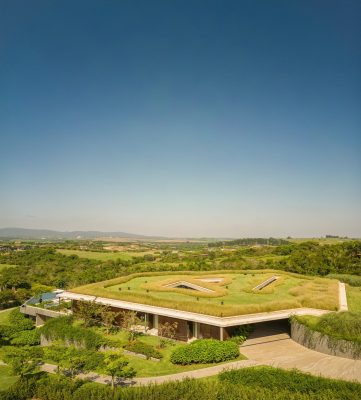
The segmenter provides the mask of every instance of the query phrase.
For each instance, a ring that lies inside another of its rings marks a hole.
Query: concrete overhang
[[[300,308],[283,310],[242,315],[226,317],[218,317],[210,315],[196,313],[174,309],[129,302],[107,298],[93,296],[75,293],[66,290],[57,297],[70,300],[91,301],[117,308],[146,313],[165,316],[190,321],[222,327],[228,327],[276,320],[285,319],[295,315],[308,315],[319,316],[331,312],[327,310],[308,308]]]

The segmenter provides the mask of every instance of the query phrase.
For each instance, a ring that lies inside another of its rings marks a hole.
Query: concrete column
[[[43,325],[45,323],[46,319],[47,318],[39,314],[36,314],[36,325],[37,327]]]
[[[220,340],[223,341],[224,340],[223,337],[223,329],[224,328],[220,327]]]
[[[158,315],[154,314],[154,328],[157,329],[158,329]]]
[[[147,313],[145,313],[144,320],[144,331],[146,332],[148,328],[149,314]]]
[[[194,322],[194,337],[198,339],[199,337],[200,331],[200,327],[198,322]]]

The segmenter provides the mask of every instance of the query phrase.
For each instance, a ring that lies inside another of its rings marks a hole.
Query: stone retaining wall
[[[310,349],[326,354],[353,359],[361,359],[361,346],[358,346],[349,341],[343,340],[339,340],[329,337],[329,336],[313,330],[302,324],[292,319],[291,324],[291,338],[298,343]]]

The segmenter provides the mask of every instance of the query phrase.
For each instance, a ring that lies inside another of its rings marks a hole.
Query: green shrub
[[[229,340],[235,342],[238,346],[242,344],[248,337],[251,332],[252,332],[253,328],[251,325],[244,325],[237,327],[233,332],[232,337],[227,340]]]
[[[305,325],[311,329],[326,335],[332,338],[351,341],[361,345],[361,313],[353,312],[339,312],[337,313],[332,313],[326,314],[318,318],[310,318],[306,316],[295,317],[295,320],[300,323]]]
[[[225,372],[221,374],[219,379],[202,380],[186,379],[182,381],[168,382],[158,385],[119,388],[117,387],[113,392],[109,386],[86,382],[78,379],[74,380],[62,376],[38,374],[36,378],[25,379],[21,380],[8,391],[0,392],[0,400],[27,400],[31,398],[42,400],[106,400],[110,399],[117,400],[181,400],[269,400],[357,400],[361,399],[361,384],[318,377],[294,371],[286,371],[269,367],[257,367]]]
[[[4,326],[2,326],[2,331],[4,336],[10,337],[13,335],[22,331],[34,329],[34,324],[32,320],[24,316],[19,310],[20,309],[16,309],[12,311],[11,311],[8,318],[8,325]]]
[[[220,341],[212,339],[199,339],[187,345],[176,348],[171,355],[171,363],[185,365],[199,363],[216,363],[237,358],[240,354],[238,345],[234,342],[230,341]]]
[[[321,398],[323,394],[330,399],[354,399],[361,398],[361,385],[359,384],[339,380],[335,380],[309,375],[295,370],[291,371],[269,367],[255,367],[251,368],[226,371],[218,375],[220,382],[228,382],[237,385],[243,385],[252,388],[257,388],[270,389],[275,393],[285,389],[292,393],[318,394],[317,398]]]
[[[148,359],[152,357],[153,358],[161,359],[163,356],[161,353],[152,346],[148,344],[144,343],[140,341],[134,341],[125,345],[124,348],[129,351],[136,353],[145,355]]]
[[[23,346],[27,345],[32,346],[41,344],[40,343],[40,333],[38,329],[35,329],[31,330],[27,330],[14,334],[9,342],[13,345],[18,345]]]
[[[326,276],[329,278],[336,279],[340,280],[340,281],[348,284],[351,286],[357,287],[361,287],[361,278],[360,276],[345,274],[330,274]]]
[[[88,349],[78,348],[71,346],[63,347],[65,346],[49,346],[44,349],[47,360],[48,359],[64,368],[68,368],[69,361],[72,359],[81,359],[83,362],[83,367],[85,371],[101,371],[103,365],[104,357],[104,353],[96,350]]]
[[[77,346],[84,347],[87,349],[97,349],[103,345],[107,345],[107,341],[100,335],[90,329],[72,325],[73,320],[72,317],[58,317],[60,318],[49,319],[46,323],[40,330],[41,334],[45,336],[47,340],[62,340],[63,342]]]

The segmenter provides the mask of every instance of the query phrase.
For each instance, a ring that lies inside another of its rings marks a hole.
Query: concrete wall
[[[20,312],[21,312],[26,315],[33,317],[35,317],[36,325],[36,326],[40,326],[44,324],[48,319],[52,318],[56,318],[62,316],[68,315],[69,314],[63,312],[45,309],[38,307],[30,306],[26,305],[22,305],[20,308]]]
[[[310,349],[323,353],[351,359],[361,359],[361,345],[359,348],[350,341],[333,339],[326,335],[324,335],[319,332],[311,330],[306,326],[295,321],[291,321],[291,338],[298,343]]]

